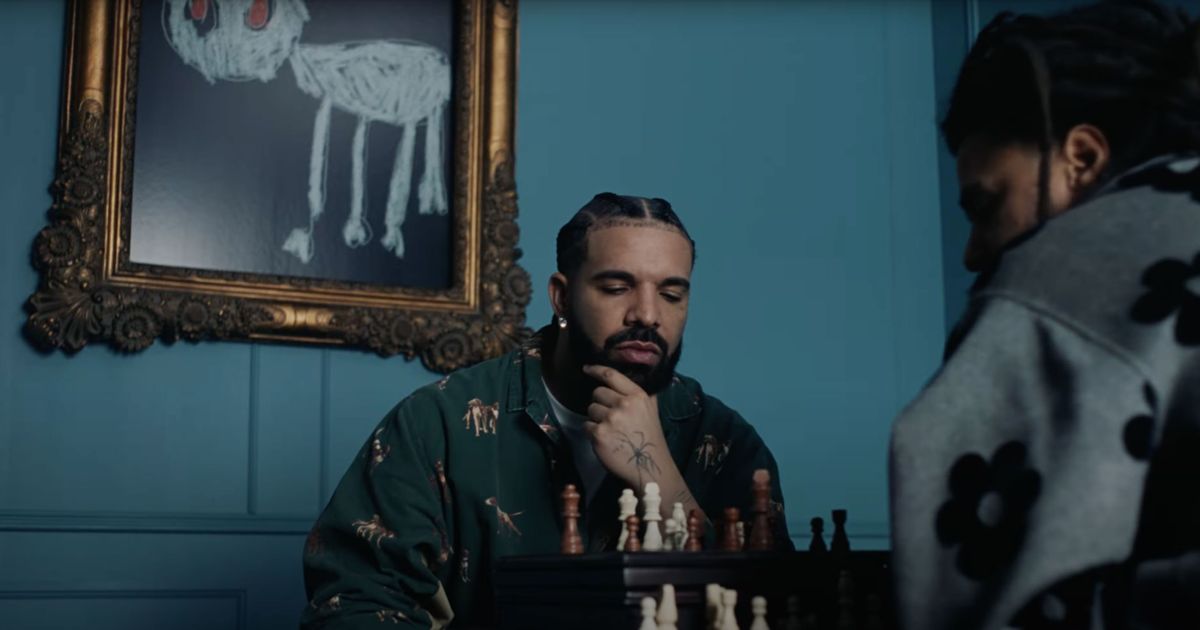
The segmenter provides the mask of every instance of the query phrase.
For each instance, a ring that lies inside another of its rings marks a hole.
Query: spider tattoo
[[[627,463],[634,463],[639,475],[639,483],[643,472],[648,473],[652,473],[656,476],[660,474],[661,470],[654,460],[649,451],[654,445],[653,443],[648,443],[643,431],[635,431],[634,434],[638,436],[641,444],[635,444],[633,440],[625,433],[620,433],[620,438],[624,444],[630,448],[632,454]]]

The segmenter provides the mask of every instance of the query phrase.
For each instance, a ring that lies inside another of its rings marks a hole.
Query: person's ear
[[[1080,124],[1071,128],[1064,139],[1061,150],[1066,169],[1066,181],[1073,201],[1086,194],[1101,181],[1102,177],[1110,162],[1111,153],[1107,138],[1099,128],[1089,124]]]
[[[565,316],[567,312],[567,299],[568,279],[562,272],[555,272],[550,276],[548,286],[548,292],[550,303],[555,315],[559,317]]]

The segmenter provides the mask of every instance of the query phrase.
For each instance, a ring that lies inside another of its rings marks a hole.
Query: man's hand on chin
[[[665,517],[669,517],[675,502],[683,503],[685,513],[700,509],[685,483],[667,448],[658,413],[657,399],[616,369],[609,366],[583,366],[584,373],[601,383],[593,392],[592,401],[587,410],[589,421],[587,427],[596,455],[607,470],[634,488],[638,496],[643,493],[645,484],[652,481],[658,483],[663,501],[661,509]]]

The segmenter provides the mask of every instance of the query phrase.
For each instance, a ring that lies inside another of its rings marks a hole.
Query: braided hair
[[[560,272],[569,276],[580,268],[587,255],[587,235],[591,230],[610,225],[624,220],[637,222],[646,221],[658,222],[672,227],[687,239],[691,248],[693,264],[695,259],[695,244],[668,201],[664,199],[617,195],[609,191],[597,195],[579,210],[559,231],[557,237],[557,265]]]
[[[1200,21],[1192,21],[1182,9],[1170,10],[1152,0],[1120,0],[1089,5],[1048,17],[1003,13],[991,21],[981,32],[962,66],[941,128],[950,152],[956,155],[966,138],[978,135],[994,143],[1018,143],[1038,147],[1041,152],[1041,204],[1045,207],[1049,150],[1061,144],[1069,130],[1079,124],[1091,124],[1104,132],[1112,154],[1103,180],[1159,155],[1200,150]]]

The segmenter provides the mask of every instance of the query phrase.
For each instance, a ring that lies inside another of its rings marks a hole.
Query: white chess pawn
[[[628,516],[635,516],[638,500],[632,489],[625,488],[618,500],[619,508],[619,515],[618,519],[620,528],[620,533],[617,545],[615,550],[623,551],[628,537],[628,530],[626,526]]]
[[[646,529],[642,543],[642,550],[648,552],[661,551],[663,546],[662,536],[659,526],[662,517],[660,512],[661,498],[658,483],[650,482],[645,485],[643,502],[644,508],[644,514],[643,519],[646,524]]]
[[[676,550],[675,543],[678,533],[678,525],[674,518],[667,518],[664,522],[662,551],[672,551]]]
[[[676,550],[684,550],[688,538],[687,523],[687,517],[684,512],[683,504],[680,502],[674,502],[672,517],[678,525],[674,546]]]
[[[641,612],[642,620],[638,630],[658,630],[658,626],[655,620],[656,608],[656,603],[653,598],[646,596],[641,601]]]
[[[721,623],[723,618],[722,609],[722,587],[718,584],[710,583],[706,585],[705,593],[706,599],[706,630],[720,630]]]
[[[735,612],[737,600],[737,591],[732,589],[725,589],[722,594],[722,621],[719,630],[739,630],[736,619]]]
[[[676,604],[675,591],[673,585],[665,583],[662,587],[662,592],[656,616],[657,626],[657,630],[677,630],[678,613]]]
[[[755,596],[751,602],[751,608],[753,616],[753,620],[749,630],[770,630],[766,621],[767,609],[767,602],[765,598],[761,596]]]

